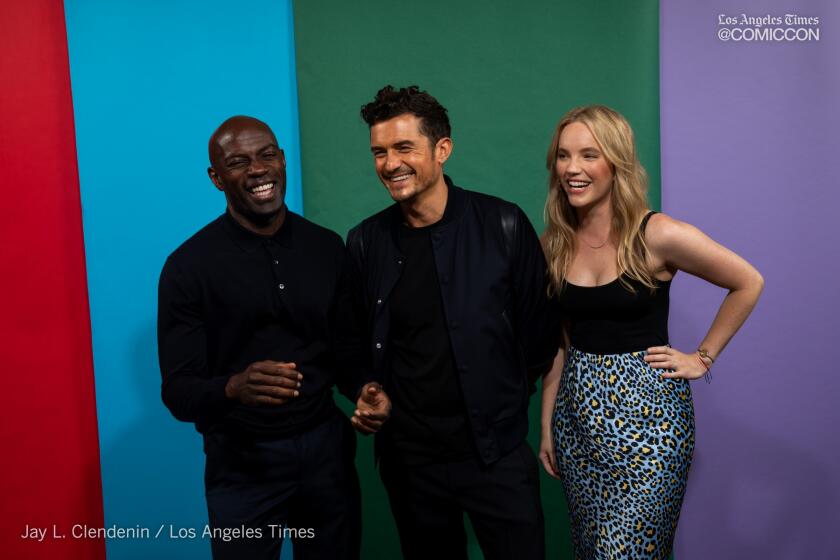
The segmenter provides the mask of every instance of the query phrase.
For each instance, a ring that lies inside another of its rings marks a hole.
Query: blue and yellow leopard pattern
[[[554,414],[554,439],[559,468],[570,513],[575,551],[577,560],[667,559],[670,555],[683,498],[694,445],[694,411],[689,383],[681,379],[662,379],[660,370],[652,369],[643,359],[645,352],[607,355],[585,353],[572,348],[566,360]]]

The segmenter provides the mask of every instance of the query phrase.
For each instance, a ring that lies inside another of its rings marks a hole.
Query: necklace
[[[592,249],[595,250],[602,248],[608,243],[609,239],[609,233],[604,241],[604,242],[599,245],[594,245],[589,244],[586,240],[581,237],[583,236],[580,237],[587,246]]]

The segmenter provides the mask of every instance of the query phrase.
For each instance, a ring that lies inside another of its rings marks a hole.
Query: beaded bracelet
[[[705,370],[704,377],[707,384],[711,383],[711,367],[706,365],[703,359],[708,359],[713,365],[714,359],[710,356],[706,350],[701,348],[697,350],[698,359]]]
[[[708,352],[708,351],[703,348],[698,348],[697,353],[704,359],[708,359],[713,365],[715,361],[715,360]]]

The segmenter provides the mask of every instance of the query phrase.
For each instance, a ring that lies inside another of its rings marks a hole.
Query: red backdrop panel
[[[0,440],[3,452],[0,464],[2,533],[0,549],[4,558],[104,558],[104,541],[72,537],[73,525],[103,526],[102,500],[81,214],[63,3],[59,0],[5,0],[0,3],[0,189],[0,293],[4,295],[0,320],[0,371],[4,398],[0,411]],[[48,529],[44,541],[20,538],[28,526]],[[54,533],[67,535],[64,539],[52,537]]]

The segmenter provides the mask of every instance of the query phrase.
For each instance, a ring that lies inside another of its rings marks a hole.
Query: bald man
[[[204,439],[206,495],[210,525],[201,535],[210,536],[213,558],[278,558],[283,538],[293,538],[296,559],[358,558],[360,539],[359,483],[354,465],[355,436],[346,417],[338,411],[332,396],[333,385],[358,405],[353,422],[364,433],[375,432],[388,415],[390,404],[378,385],[364,381],[344,246],[340,236],[289,211],[284,202],[286,185],[285,158],[271,129],[263,121],[239,115],[226,120],[210,137],[208,177],[226,198],[227,211],[195,234],[169,256],[160,277],[158,331],[163,401],[177,419],[194,423]]]

